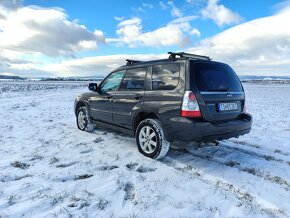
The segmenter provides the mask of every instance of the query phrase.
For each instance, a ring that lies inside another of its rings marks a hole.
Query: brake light
[[[182,104],[181,112],[181,116],[186,117],[201,117],[201,113],[199,107],[195,94],[191,91],[185,91]]]

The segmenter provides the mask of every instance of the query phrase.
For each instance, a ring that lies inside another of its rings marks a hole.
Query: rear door
[[[229,120],[237,118],[243,111],[244,106],[245,102],[245,97],[242,85],[238,77],[231,67],[225,64],[214,62],[204,62],[198,63],[191,61],[190,70],[191,84],[198,98],[199,104],[203,118],[209,121],[214,121]]]
[[[148,89],[146,92],[144,107],[148,108],[157,115],[159,119],[162,119],[166,121],[173,117],[178,117],[180,114],[180,108],[185,88],[184,79],[185,63],[182,61],[165,62],[157,63],[152,66],[151,77],[149,74],[149,85]]]
[[[144,96],[145,79],[147,71],[147,67],[138,67],[140,68],[128,69],[123,79],[119,89],[112,98],[113,102],[113,118],[114,124],[127,128],[132,129],[132,113],[136,112],[137,110],[141,109]]]

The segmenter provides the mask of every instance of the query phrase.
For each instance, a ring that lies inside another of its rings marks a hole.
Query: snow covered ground
[[[208,144],[199,147],[191,145],[182,147],[174,146],[170,150],[168,156],[159,161],[146,158],[138,153],[134,139],[120,133],[97,129],[92,133],[80,132],[76,127],[73,109],[73,102],[76,94],[87,91],[83,84],[71,83],[25,84],[21,86],[11,83],[0,83],[0,123],[0,217],[202,217],[290,217],[290,85],[269,85],[249,84],[245,85],[247,96],[247,110],[255,116],[252,132],[242,137],[221,142],[219,146]]]

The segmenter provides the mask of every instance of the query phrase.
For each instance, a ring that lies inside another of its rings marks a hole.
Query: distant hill
[[[24,80],[27,79],[19,76],[14,76],[4,75],[0,75],[0,80]]]
[[[239,76],[240,80],[244,83],[265,83],[269,84],[273,83],[278,84],[290,84],[290,77],[286,76]]]
[[[252,80],[290,80],[290,77],[288,76],[254,76],[246,75],[242,75],[238,77],[243,81]]]
[[[79,77],[75,76],[77,77],[54,77],[40,78],[41,81],[99,81],[103,79],[104,77],[97,76],[83,77]]]
[[[11,80],[17,80],[21,81],[25,80],[32,81],[99,81],[103,79],[105,77],[101,76],[87,76],[79,77],[81,76],[67,77],[48,77],[30,78],[26,78],[18,76],[14,76],[2,75],[0,73],[0,81]],[[265,83],[290,83],[290,77],[288,76],[258,76],[244,75],[240,75],[239,77],[242,82],[247,83],[260,83],[258,82]]]
[[[75,76],[77,77],[48,77],[30,78],[26,78],[18,76],[14,76],[2,75],[0,73],[0,80],[18,80],[39,81],[99,81],[103,79],[105,77],[99,76],[95,76],[81,77]]]

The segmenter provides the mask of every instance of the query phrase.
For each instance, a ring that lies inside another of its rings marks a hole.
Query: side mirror
[[[98,87],[97,83],[89,83],[88,88],[90,90],[96,92]]]

